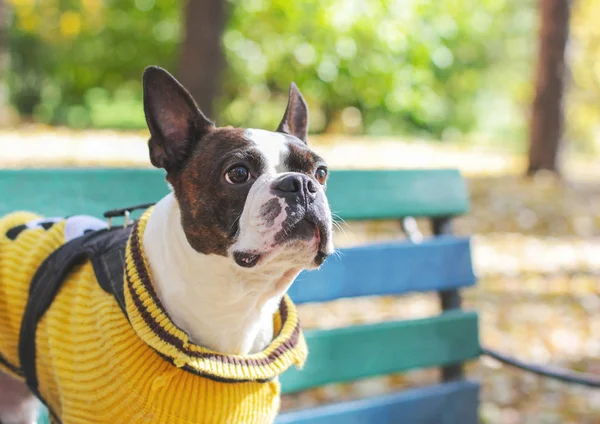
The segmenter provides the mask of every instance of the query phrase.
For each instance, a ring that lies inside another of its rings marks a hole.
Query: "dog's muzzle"
[[[333,249],[331,238],[332,229],[331,214],[323,187],[313,178],[302,173],[290,172],[279,176],[265,187],[268,191],[268,198],[261,206],[260,213],[266,223],[267,232],[258,231],[258,236],[267,238],[267,246],[253,246],[252,243],[246,244],[247,248],[233,250],[233,258],[238,265],[245,268],[252,268],[260,263],[273,252],[290,251],[298,248],[297,260],[301,262],[307,261],[307,266],[311,267],[320,266]]]
[[[276,237],[277,242],[300,240],[310,241],[316,238],[318,245],[318,251],[314,261],[319,266],[330,253],[326,250],[331,234],[331,215],[322,187],[312,178],[302,173],[291,173],[282,176],[273,181],[270,186],[272,194],[286,201],[287,217],[282,226],[282,230]]]

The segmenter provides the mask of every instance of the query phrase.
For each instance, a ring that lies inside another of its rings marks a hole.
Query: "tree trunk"
[[[213,112],[213,103],[219,92],[220,84],[220,75],[225,63],[221,40],[226,20],[226,0],[188,0],[185,10],[185,34],[180,55],[178,77],[183,85],[188,89],[202,110],[209,118],[214,119]]]
[[[566,73],[565,52],[568,35],[570,0],[540,0],[540,10],[541,24],[539,36],[539,46],[536,81],[536,92],[532,107],[532,111],[530,127],[530,141],[528,175],[532,175],[543,169],[558,173],[557,158],[563,131],[563,95]]]

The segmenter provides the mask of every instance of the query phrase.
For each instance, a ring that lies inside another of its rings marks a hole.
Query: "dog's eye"
[[[226,181],[231,184],[238,184],[243,183],[249,180],[251,175],[249,170],[244,166],[238,165],[231,168],[226,172],[225,177]]]
[[[324,185],[327,179],[328,173],[328,169],[322,166],[315,171],[315,177],[320,184]]]

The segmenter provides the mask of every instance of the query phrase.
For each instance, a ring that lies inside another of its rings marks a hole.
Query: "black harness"
[[[97,282],[105,292],[112,294],[126,317],[126,312],[123,281],[125,265],[125,250],[132,228],[128,221],[132,211],[140,209],[146,209],[155,203],[148,203],[119,209],[109,210],[103,214],[109,223],[109,228],[87,233],[81,236],[69,241],[57,249],[45,259],[36,272],[30,285],[28,299],[22,319],[19,341],[19,356],[21,367],[20,374],[24,377],[28,386],[37,397],[42,399],[38,390],[38,382],[36,370],[36,337],[37,325],[48,309],[69,273],[73,268],[84,263],[89,260],[93,267]],[[110,228],[112,218],[124,216],[126,220],[124,227],[118,227]]]

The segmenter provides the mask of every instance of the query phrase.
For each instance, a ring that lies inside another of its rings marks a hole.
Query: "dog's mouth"
[[[260,253],[248,251],[238,251],[233,253],[233,256],[235,263],[241,267],[247,268],[251,268],[258,264],[259,260],[260,260],[262,255]]]
[[[313,239],[317,249],[317,252],[314,258],[314,265],[318,267],[322,264],[329,255],[326,250],[327,242],[330,236],[323,222],[317,220],[315,221],[305,218],[304,221],[308,222],[308,223],[312,229]]]
[[[286,231],[286,237],[279,240],[277,244],[272,246],[272,249],[263,252],[255,250],[234,251],[232,256],[237,265],[244,268],[252,268],[261,263],[266,261],[278,251],[293,249],[299,243],[305,244],[309,243],[316,252],[312,262],[309,267],[319,267],[329,255],[327,252],[327,228],[324,223],[306,218],[304,218],[292,229]]]

